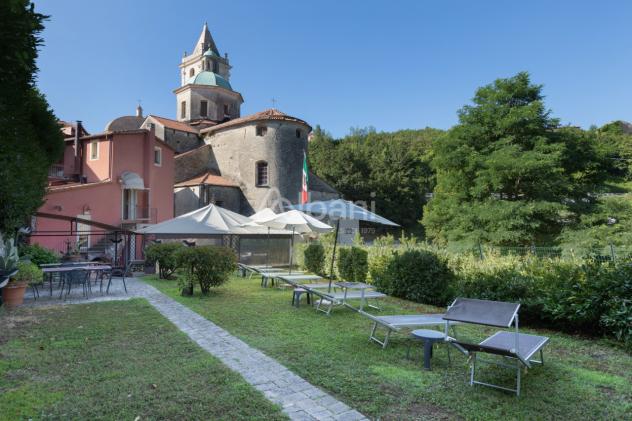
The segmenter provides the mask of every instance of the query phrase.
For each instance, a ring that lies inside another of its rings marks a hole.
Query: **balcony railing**
[[[145,206],[137,206],[131,208],[127,207],[123,209],[123,219],[122,217],[124,223],[146,223],[155,224],[157,220],[157,208],[152,208]]]
[[[64,173],[64,165],[62,164],[54,164],[49,167],[48,173],[48,177],[59,178],[65,178]]]

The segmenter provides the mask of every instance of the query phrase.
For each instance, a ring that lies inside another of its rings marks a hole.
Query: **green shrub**
[[[37,244],[30,245],[22,245],[18,246],[20,258],[27,258],[33,263],[37,265],[57,263],[60,261],[60,256],[56,251],[48,249]]]
[[[454,276],[452,272],[445,261],[434,253],[428,251],[414,249],[399,253],[395,253],[388,263],[386,269],[376,281],[376,287],[386,294],[425,304],[445,305],[451,297],[451,286]]]
[[[175,271],[178,267],[178,262],[176,256],[178,252],[185,248],[183,244],[175,242],[152,244],[148,246],[145,251],[145,256],[148,263],[152,264],[159,263],[159,278],[164,279],[168,279]]]
[[[305,248],[303,253],[304,257],[304,266],[308,271],[319,275],[323,275],[324,273],[325,251],[323,245],[316,243],[312,243]]]
[[[368,271],[368,252],[362,248],[354,246],[352,247],[341,247],[339,251],[338,262],[338,271],[341,278],[346,281],[353,282],[365,282]]]
[[[12,278],[12,280],[18,283],[38,284],[42,282],[43,278],[43,273],[41,269],[35,264],[31,262],[25,261],[21,261],[17,263],[18,272]]]
[[[176,256],[178,264],[184,271],[184,276],[180,277],[180,285],[184,295],[192,294],[194,283],[198,283],[200,287],[201,292],[205,295],[209,293],[211,287],[216,287],[221,285],[228,280],[230,274],[236,270],[236,256],[232,249],[227,247],[209,246],[186,247],[177,252]]]

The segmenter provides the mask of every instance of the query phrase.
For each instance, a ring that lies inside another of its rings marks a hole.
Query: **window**
[[[154,164],[157,166],[161,166],[162,162],[162,151],[160,147],[155,147],[154,150]]]
[[[228,104],[224,104],[223,109],[224,107],[224,116],[229,116],[230,114],[230,106]]]
[[[302,131],[300,129],[296,129],[296,136],[297,138],[301,138],[302,134]]]
[[[90,142],[90,160],[98,160],[99,156],[99,154],[98,141],[96,140]]]
[[[267,162],[263,161],[260,161],[256,163],[256,185],[259,186],[267,186],[268,184],[268,166]]]
[[[193,77],[195,75],[195,71],[194,68],[191,68],[189,74],[190,77]]]
[[[214,73],[218,73],[219,71],[219,65],[217,61],[213,61],[213,71]]]
[[[204,117],[206,117],[208,114],[208,101],[204,101],[204,100],[200,102],[200,115]]]
[[[186,101],[182,101],[181,104],[181,117],[182,119],[186,118]]]
[[[267,131],[267,127],[265,126],[257,126],[256,129],[256,136],[265,136],[265,135]]]

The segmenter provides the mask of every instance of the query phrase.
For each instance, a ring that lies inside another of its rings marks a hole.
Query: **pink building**
[[[133,230],[146,224],[152,224],[172,218],[174,214],[173,190],[174,180],[174,149],[155,136],[155,128],[111,131],[89,136],[78,123],[79,129],[66,125],[61,130],[66,134],[64,158],[50,168],[48,191],[35,219],[31,241],[48,248],[64,252],[78,246],[84,257],[92,259],[102,257],[114,259],[114,232]],[[136,258],[140,246],[133,235],[125,237],[125,241],[117,243],[117,251],[125,250],[126,258]],[[116,237],[121,239],[121,233],[117,232]]]

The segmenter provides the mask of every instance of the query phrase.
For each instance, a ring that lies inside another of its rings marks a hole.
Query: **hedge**
[[[145,256],[148,263],[152,264],[159,263],[159,278],[164,279],[168,279],[175,271],[178,268],[177,253],[185,248],[185,246],[178,242],[170,242],[166,243],[159,243],[148,245],[145,251]]]

